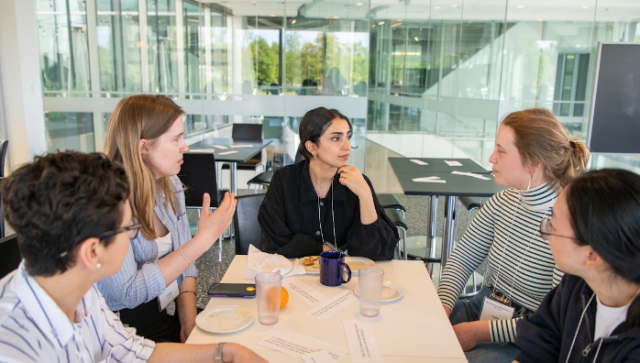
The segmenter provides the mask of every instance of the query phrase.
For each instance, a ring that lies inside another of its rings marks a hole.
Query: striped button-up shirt
[[[563,274],[555,265],[548,243],[543,240],[539,232],[539,226],[542,218],[551,216],[551,209],[559,193],[544,184],[531,190],[525,191],[510,189],[496,194],[487,201],[475,218],[454,250],[443,272],[438,291],[438,295],[445,306],[452,308],[468,279],[487,257],[495,289],[510,297],[512,301],[534,311],[552,287],[558,284]],[[517,318],[508,320],[491,320],[490,327],[492,341],[511,342],[515,340]]]
[[[55,302],[25,270],[22,263],[19,268],[0,280],[0,362],[110,362],[147,362],[156,344],[137,335],[134,328],[125,328],[116,315],[109,310],[96,287],[92,286],[82,299],[76,308],[76,318],[73,323],[58,306]]]
[[[159,258],[157,242],[145,239],[141,232],[136,239],[131,239],[131,247],[126,256],[121,269],[118,273],[99,281],[97,285],[103,295],[110,309],[117,311],[125,308],[132,309],[157,297],[167,288],[165,281],[157,262]],[[177,249],[191,239],[188,219],[186,213],[184,194],[181,183],[176,175],[172,179],[174,189],[179,192],[175,194],[177,213],[174,213],[171,207],[167,205],[164,194],[159,190],[154,210],[160,220],[170,232],[173,240],[173,250]],[[184,277],[197,277],[197,272],[193,262],[177,280],[178,284],[181,285]]]

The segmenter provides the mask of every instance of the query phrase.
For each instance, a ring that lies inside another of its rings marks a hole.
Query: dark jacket
[[[277,253],[289,258],[316,255],[322,252],[323,248],[319,224],[318,199],[309,174],[309,162],[305,160],[276,171],[273,176],[270,185],[260,209],[258,218],[262,231],[261,249],[265,252]],[[378,219],[370,225],[363,225],[360,220],[359,198],[349,189],[339,182],[338,173],[333,180],[333,192],[330,188],[326,198],[321,199],[320,216],[322,223],[322,230],[325,240],[334,243],[332,215],[332,191],[333,196],[335,219],[335,230],[338,247],[342,250],[348,250],[349,255],[366,257],[375,260],[392,260],[399,237],[396,227],[386,215],[375,194],[368,178],[363,176],[371,189]]]
[[[560,284],[550,291],[538,308],[536,312],[520,320],[517,325],[517,333],[516,344],[523,350],[516,359],[519,363],[539,362],[565,362],[585,307],[594,293],[583,279],[569,274],[565,274]],[[640,362],[640,328],[628,328],[626,322],[621,323],[612,333],[610,337],[593,341],[597,304],[594,297],[589,306],[581,324],[571,354],[569,362],[601,362],[605,363],[626,362]],[[602,339],[602,345],[598,353],[598,347]]]

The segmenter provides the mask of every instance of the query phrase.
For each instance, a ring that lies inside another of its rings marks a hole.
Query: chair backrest
[[[261,236],[261,230],[258,221],[258,215],[260,206],[264,198],[265,194],[250,194],[236,197],[237,201],[236,211],[234,215],[235,235],[236,255],[246,255],[250,244],[260,249]]]
[[[185,203],[187,207],[194,208],[202,207],[202,199],[204,192],[209,193],[211,200],[211,207],[218,208],[218,189],[217,184],[215,158],[213,153],[188,153],[183,154],[183,164],[178,176],[186,188],[185,193]]]
[[[264,139],[262,135],[263,128],[262,124],[254,124],[234,123],[232,130],[232,138],[235,140],[251,140],[256,141]]]
[[[5,168],[5,163],[9,140],[1,140],[0,138],[0,177],[4,177],[5,176],[4,172]]]
[[[19,265],[22,258],[19,250],[16,233],[1,239],[0,240],[0,278],[2,278],[12,271],[16,269]]]

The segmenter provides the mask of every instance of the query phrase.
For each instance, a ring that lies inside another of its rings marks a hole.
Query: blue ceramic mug
[[[328,251],[320,254],[320,282],[326,286],[340,286],[341,284],[349,282],[351,278],[351,269],[344,261],[344,253],[337,251]],[[346,271],[347,278],[344,277]]]

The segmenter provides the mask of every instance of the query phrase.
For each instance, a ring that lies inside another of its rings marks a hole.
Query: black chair
[[[245,141],[262,141],[263,137],[262,135],[263,129],[262,124],[254,124],[234,123],[232,127],[232,137],[234,140]]]
[[[204,193],[208,193],[211,197],[211,208],[217,208],[222,200],[225,191],[218,190],[216,175],[215,156],[210,152],[205,153],[190,152],[183,154],[183,164],[178,176],[186,188],[185,193],[185,204],[188,209],[201,209],[202,205],[202,197]]]
[[[397,252],[398,258],[402,258],[402,255],[404,251],[404,259],[407,260],[408,258],[408,253],[406,248],[407,234],[408,226],[405,221],[404,216],[400,210],[392,208],[385,208],[385,214],[389,217],[396,227],[402,237],[402,249],[399,243],[397,247]]]
[[[0,278],[2,278],[12,271],[16,269],[19,265],[22,259],[19,249],[16,234],[11,235],[0,239]]]
[[[473,219],[473,212],[480,209],[483,205],[484,199],[480,197],[475,197],[463,196],[458,198],[458,200],[463,207],[468,211],[468,214],[467,229]],[[470,278],[472,285],[471,287],[465,286],[464,290],[460,297],[466,298],[467,297],[471,297],[477,294],[482,288],[484,284],[488,270],[488,266],[485,264],[485,270],[483,274],[483,278],[478,285],[478,283],[475,270],[472,274],[471,278]]]
[[[203,193],[209,193],[211,200],[210,207],[214,209],[220,205],[226,191],[218,189],[216,174],[215,156],[211,152],[204,153],[191,152],[183,154],[183,164],[178,176],[185,187],[185,204],[187,209],[197,209],[199,217],[202,206]],[[222,235],[219,241],[220,245],[219,262],[222,258]],[[191,226],[193,235],[193,227],[197,228],[197,224]]]
[[[402,213],[403,218],[405,217],[406,209],[402,203],[398,199],[395,195],[387,193],[380,193],[376,195],[378,200],[382,206],[386,209],[393,209],[397,210]]]
[[[247,185],[260,185],[264,188],[269,188],[274,172],[275,171],[266,171],[257,175],[253,178],[248,181]],[[294,163],[304,160],[306,158],[297,150]]]
[[[258,215],[260,206],[264,198],[265,194],[248,194],[250,195],[239,196],[236,198],[237,202],[236,211],[234,215],[234,225],[236,226],[235,235],[236,255],[246,255],[251,244],[259,249],[262,236],[260,226],[258,222]]]
[[[5,168],[5,163],[9,140],[0,140],[0,177],[4,178],[5,174],[4,172]]]

